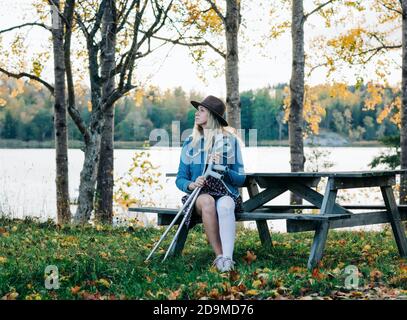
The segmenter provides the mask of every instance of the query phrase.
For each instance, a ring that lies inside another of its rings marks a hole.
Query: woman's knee
[[[224,196],[220,198],[219,198],[216,203],[216,207],[218,214],[219,215],[223,215],[234,214],[235,204],[233,200],[230,196]]]
[[[215,202],[214,198],[211,195],[205,194],[198,196],[196,203],[196,206],[199,212],[200,211],[202,213],[210,213],[215,212]]]

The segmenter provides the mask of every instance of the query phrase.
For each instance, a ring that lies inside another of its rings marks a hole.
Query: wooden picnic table
[[[286,191],[290,191],[314,205],[321,210],[317,215],[326,218],[321,220],[309,219],[298,220],[294,219],[287,220],[287,231],[306,231],[314,229],[315,233],[308,262],[307,267],[312,268],[321,260],[323,253],[329,229],[333,227],[359,226],[390,222],[399,252],[402,257],[407,257],[407,242],[398,206],[393,193],[392,187],[396,182],[395,178],[397,174],[405,173],[407,170],[382,170],[378,171],[321,172],[258,173],[247,173],[246,184],[250,198],[244,202],[244,211],[253,211],[264,206],[268,202]],[[337,203],[337,193],[339,189],[380,187],[384,203],[383,211],[355,213]],[[257,225],[262,242],[271,242],[266,220],[257,220]],[[328,178],[324,193],[320,193],[314,190],[323,177]],[[258,187],[265,188],[260,193]],[[342,219],[329,219],[336,216]]]
[[[287,232],[315,231],[307,266],[310,270],[315,267],[322,258],[329,229],[385,223],[390,222],[399,252],[402,257],[407,257],[407,240],[401,220],[407,220],[407,206],[397,205],[393,192],[392,187],[396,182],[396,174],[407,173],[407,170],[378,170],[374,171],[320,172],[255,173],[246,173],[246,186],[250,198],[243,202],[244,212],[237,215],[237,221],[256,221],[261,243],[265,246],[272,246],[272,243],[267,221],[273,219],[287,219]],[[337,201],[337,193],[339,189],[362,188],[370,188],[379,186],[385,205],[340,205]],[[311,203],[311,205],[264,205],[286,191],[290,191],[305,200]],[[162,225],[169,224],[178,209],[158,208],[130,208],[131,211],[158,213],[158,223]],[[173,250],[173,254],[181,253],[189,228],[184,228]],[[323,193],[314,190],[323,178],[327,178],[327,183]],[[319,213],[313,214],[301,213],[305,209],[319,209]],[[352,212],[356,209],[362,209],[371,211],[359,213]],[[177,173],[167,173],[166,177],[175,177]]]

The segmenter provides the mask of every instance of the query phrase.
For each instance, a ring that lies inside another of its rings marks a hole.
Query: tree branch
[[[350,57],[359,57],[367,54],[371,52],[373,52],[373,54],[369,56],[369,58],[363,62],[363,64],[367,63],[369,61],[378,53],[383,50],[399,49],[403,46],[399,45],[384,45],[377,47],[368,49],[359,53],[351,55]],[[313,71],[320,67],[327,67],[329,63],[323,63],[315,66],[311,68],[307,75],[309,76]],[[339,57],[335,59],[332,60],[335,62],[342,60],[344,60],[343,59]]]
[[[64,12],[67,22],[64,43],[64,58],[67,83],[68,99],[67,104],[68,108],[67,109],[70,116],[74,122],[84,138],[85,142],[89,141],[89,133],[79,111],[75,105],[75,92],[74,88],[71,61],[71,41],[72,31],[75,0],[67,0],[65,4]]]
[[[208,46],[222,57],[225,59],[226,58],[226,54],[217,48],[211,43],[205,39],[203,39],[203,42],[196,42],[190,43],[186,42],[182,42],[182,40],[186,40],[187,38],[170,39],[162,37],[156,36],[152,36],[152,38],[168,42],[175,44],[191,47],[198,46]],[[198,38],[190,37],[189,38],[196,39]],[[140,32],[144,33],[144,30]]]
[[[10,72],[1,67],[0,66],[0,71],[10,77],[14,78],[19,79],[23,77],[27,77],[28,78],[36,81],[42,84],[50,91],[53,96],[54,92],[54,87],[44,80],[39,77],[25,72],[15,73]]]
[[[119,14],[118,18],[118,22],[121,19],[121,23],[120,24],[117,28],[117,33],[119,33],[121,31],[128,19],[128,17],[136,4],[137,2],[138,4],[139,0],[133,0],[131,4],[130,5],[129,9],[124,13],[123,12]],[[122,20],[121,17],[122,14],[123,16]],[[125,9],[126,8],[122,9],[125,10]],[[126,2],[127,4],[127,1]]]
[[[401,15],[402,15],[402,12],[394,8],[389,7],[388,5],[380,1],[380,4],[384,7],[389,10],[397,13]]]
[[[43,28],[49,31],[51,31],[51,27],[45,25],[45,24],[33,22],[31,23],[26,23],[16,26],[8,28],[9,29],[0,30],[0,34],[3,33],[11,31],[15,29],[22,28],[28,26],[38,26]]]
[[[96,15],[96,20],[94,25],[89,35],[91,39],[92,38],[93,39],[100,26],[101,22],[106,6],[106,0],[102,0],[101,5],[100,3],[99,9]]]
[[[211,6],[211,7],[216,13],[225,25],[226,25],[226,19],[220,11],[216,4],[211,0],[206,0]]]
[[[311,15],[320,10],[327,5],[337,0],[328,0],[330,1],[326,1],[326,2],[321,4],[314,9],[310,12],[309,13],[304,15],[304,20],[305,20]]]

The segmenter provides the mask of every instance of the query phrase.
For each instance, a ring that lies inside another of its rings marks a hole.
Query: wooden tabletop
[[[382,170],[360,171],[342,171],[320,172],[286,172],[264,173],[246,173],[246,176],[257,177],[287,177],[285,178],[294,177],[311,177],[309,178],[316,177],[371,177],[390,176],[403,173],[407,173],[407,168],[402,170]]]
[[[319,172],[281,172],[249,173],[245,173],[246,176],[255,177],[283,177],[287,178],[294,177],[310,177],[308,178],[317,177],[356,177],[354,178],[363,177],[371,177],[390,176],[399,174],[403,173],[407,173],[407,169],[403,169],[401,170],[382,170],[360,171],[341,171]],[[167,173],[166,176],[169,177],[173,177],[177,176],[177,173]]]

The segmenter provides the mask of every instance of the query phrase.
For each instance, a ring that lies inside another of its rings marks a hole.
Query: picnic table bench
[[[272,247],[272,243],[267,220],[282,219],[287,219],[287,232],[315,231],[314,237],[307,265],[308,269],[314,268],[322,258],[329,229],[390,223],[399,252],[402,257],[407,257],[407,242],[402,221],[407,219],[407,205],[397,205],[393,192],[392,187],[396,182],[396,174],[407,173],[407,170],[381,170],[379,171],[321,172],[256,173],[247,173],[244,188],[246,187],[250,198],[243,202],[244,211],[236,216],[236,221],[255,221],[258,229],[260,239],[263,246]],[[341,205],[337,203],[337,193],[339,189],[362,188],[370,188],[379,186],[385,205]],[[129,211],[157,213],[158,217],[157,221],[158,225],[169,225],[179,209],[146,207],[142,208],[129,207]],[[312,204],[310,205],[265,205],[270,201],[286,191],[290,191]],[[183,228],[170,254],[180,254],[184,246],[189,229],[201,221],[200,217],[193,217],[190,226]],[[322,177],[327,179],[325,192],[321,193],[313,189],[317,187]],[[307,209],[319,209],[319,213],[301,213]],[[166,177],[175,177],[177,173],[168,173]],[[370,210],[360,213],[356,213],[350,210]],[[182,215],[176,223],[179,224],[182,219]]]

